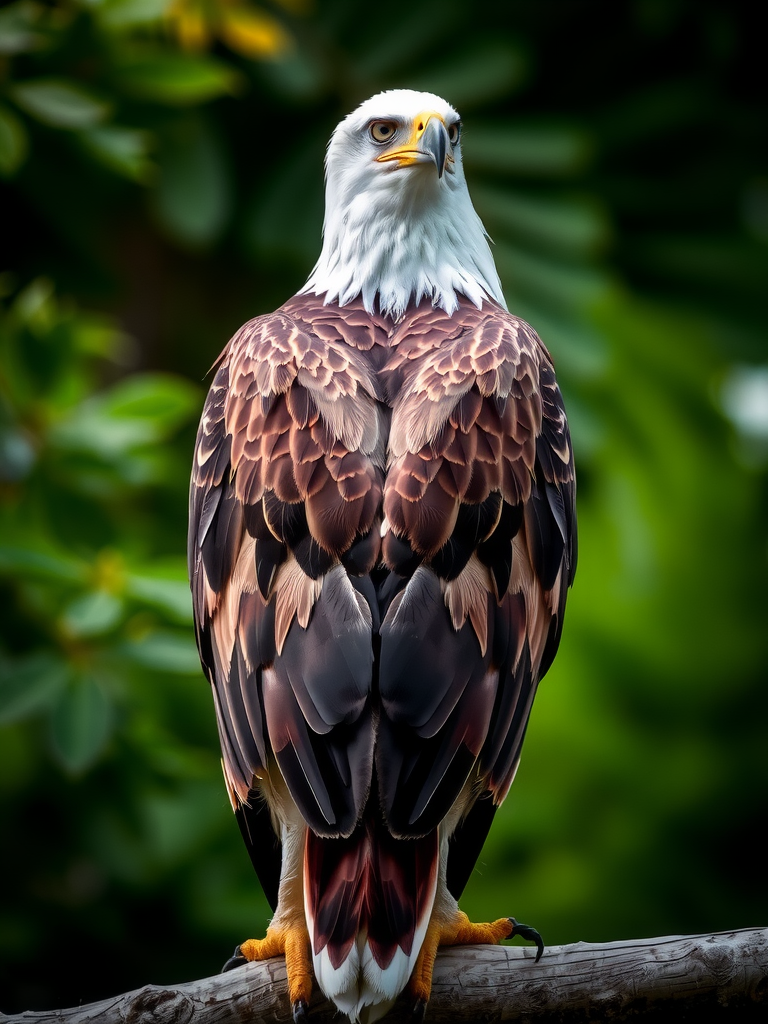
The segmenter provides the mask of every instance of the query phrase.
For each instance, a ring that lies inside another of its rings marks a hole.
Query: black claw
[[[412,1008],[411,1018],[414,1024],[421,1024],[425,1017],[427,1004],[427,1000],[422,999],[418,999]]]
[[[508,938],[519,936],[536,944],[537,952],[534,962],[538,962],[543,954],[545,948],[543,940],[539,932],[531,926],[517,922],[516,919],[511,917],[509,919],[512,926],[512,930]]]
[[[292,1013],[294,1024],[302,1024],[308,1019],[309,1013],[309,1009],[306,1001],[300,999],[292,1004]]]
[[[242,955],[240,946],[238,944],[233,954],[226,962],[221,969],[221,973],[224,973],[244,965],[248,962],[246,957]]]

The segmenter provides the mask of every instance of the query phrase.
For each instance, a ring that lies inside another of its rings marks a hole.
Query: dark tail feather
[[[418,924],[430,912],[438,866],[438,838],[436,830],[421,838],[401,840],[393,838],[381,821],[366,820],[346,839],[320,838],[308,829],[305,856],[305,888],[309,917],[313,924],[312,944],[316,955],[327,946],[330,962],[336,969],[345,961],[358,934],[365,929],[371,952],[379,967],[386,970],[399,946],[410,957]]]

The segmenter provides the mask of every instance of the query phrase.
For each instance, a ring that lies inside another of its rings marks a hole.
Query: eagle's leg
[[[536,962],[541,957],[544,947],[540,934],[529,926],[518,923],[514,918],[503,918],[487,923],[472,923],[465,913],[457,909],[455,915],[448,920],[433,920],[428,927],[422,947],[409,982],[409,992],[415,998],[414,1017],[420,1019],[423,1015],[431,993],[433,970],[438,948],[444,945],[496,944],[503,939],[518,935],[536,943],[537,949]]]
[[[247,940],[238,947],[233,958],[227,964],[224,969],[246,961],[264,960],[285,955],[289,999],[291,1004],[294,1020],[298,1021],[306,1016],[312,990],[312,972],[309,936],[305,924],[301,923],[282,927],[270,926],[264,938]]]
[[[247,939],[235,950],[235,954],[224,967],[224,971],[247,962],[285,956],[288,993],[294,1021],[298,1023],[307,1016],[313,985],[312,956],[304,909],[302,868],[306,835],[306,825],[281,776],[278,772],[259,776],[259,789],[266,803],[258,806],[273,812],[272,827],[280,839],[280,877],[274,915],[263,939]],[[254,840],[247,825],[244,834],[249,847],[260,840]]]

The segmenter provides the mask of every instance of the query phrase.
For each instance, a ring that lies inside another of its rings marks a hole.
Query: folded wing
[[[504,799],[514,776],[536,686],[550,665],[560,638],[566,594],[576,563],[575,487],[570,438],[551,359],[530,326],[490,303],[479,310],[466,302],[452,318],[424,304],[394,337],[387,387],[393,403],[389,468],[384,491],[385,531],[382,552],[388,567],[408,580],[392,597],[383,620],[379,678],[382,710],[376,758],[383,810],[393,831],[400,836],[424,835],[442,821],[471,781],[473,790],[464,812],[480,794],[487,793],[496,805]],[[481,800],[477,817],[484,837],[492,817]],[[462,847],[472,861],[481,847],[474,834]],[[467,872],[459,867],[454,888],[463,888]]]
[[[352,585],[344,562],[356,560],[367,571],[378,556],[378,519],[383,476],[373,454],[381,447],[379,410],[375,385],[365,361],[332,330],[314,333],[298,318],[283,310],[247,323],[222,353],[201,420],[191,487],[189,555],[198,646],[214,692],[225,774],[234,807],[247,805],[256,782],[275,760],[304,818],[319,835],[349,835],[358,820],[370,787],[373,751],[371,696],[373,654],[371,606]]]

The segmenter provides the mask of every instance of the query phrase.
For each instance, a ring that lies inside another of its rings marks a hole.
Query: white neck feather
[[[357,159],[341,133],[344,121],[334,135],[328,152],[324,241],[321,256],[301,291],[325,295],[325,301],[344,305],[360,295],[369,313],[377,306],[381,313],[399,318],[411,302],[417,303],[426,297],[450,314],[457,308],[459,295],[464,295],[479,307],[487,297],[507,308],[483,224],[471,204],[458,151],[453,169],[438,178],[434,167],[395,168]]]

